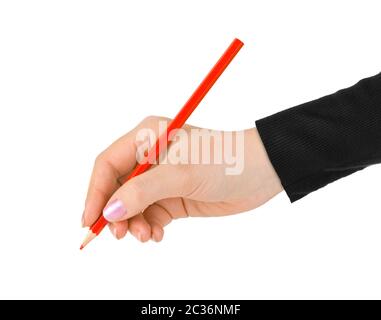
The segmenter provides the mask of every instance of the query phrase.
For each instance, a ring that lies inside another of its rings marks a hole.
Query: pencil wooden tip
[[[81,250],[90,242],[96,237],[96,234],[91,231],[93,230],[89,230],[89,231],[81,246],[80,245],[80,250]]]

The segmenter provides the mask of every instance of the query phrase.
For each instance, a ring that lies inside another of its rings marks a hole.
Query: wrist
[[[256,189],[252,191],[258,191],[258,187],[269,196],[274,196],[282,191],[283,187],[277,173],[274,168],[270,160],[264,145],[256,128],[245,130],[245,161],[246,165],[250,171],[247,175],[255,182],[251,185]]]

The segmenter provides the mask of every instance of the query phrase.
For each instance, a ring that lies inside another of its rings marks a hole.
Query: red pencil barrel
[[[214,66],[207,75],[194,92],[176,116],[168,126],[168,130],[170,133],[172,129],[181,128],[192,113],[204,97],[236,55],[242,47],[244,45],[243,42],[238,39],[234,39],[230,45]]]

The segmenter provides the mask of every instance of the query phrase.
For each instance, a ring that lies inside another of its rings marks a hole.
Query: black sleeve
[[[280,112],[257,121],[256,126],[271,161],[291,202],[298,200],[309,193],[330,183],[373,164],[381,163],[381,73],[375,76],[364,79],[351,87],[321,98]]]

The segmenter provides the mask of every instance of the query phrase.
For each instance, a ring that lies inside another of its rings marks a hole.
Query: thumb
[[[144,210],[150,205],[155,202],[162,199],[182,196],[186,195],[191,186],[191,179],[188,179],[188,167],[179,165],[176,166],[164,164],[165,165],[159,165],[148,171],[128,181],[113,194],[103,211],[103,215],[105,219],[111,222],[119,221],[128,219],[138,214]]]

